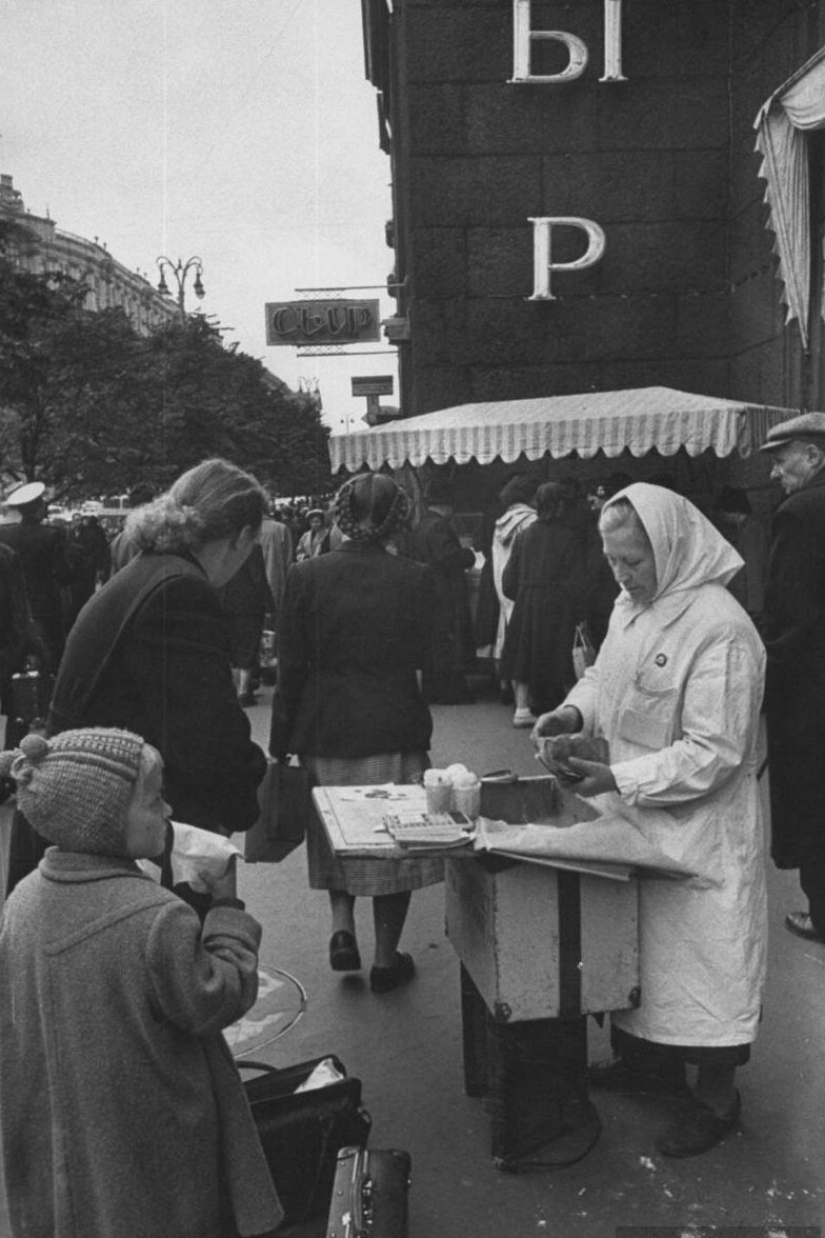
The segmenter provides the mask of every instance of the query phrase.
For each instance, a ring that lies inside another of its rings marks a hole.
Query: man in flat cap
[[[761,449],[771,454],[771,478],[779,482],[786,496],[774,513],[771,550],[764,600],[764,636],[768,654],[765,704],[768,734],[772,829],[771,856],[779,869],[799,869],[801,887],[809,903],[808,911],[793,911],[786,916],[786,927],[797,935],[810,940],[825,941],[825,413],[807,413],[773,427]]]
[[[44,524],[48,508],[45,498],[45,485],[41,482],[31,482],[18,487],[4,499],[6,506],[17,511],[20,517],[19,522],[0,525],[0,542],[10,546],[18,557],[25,584],[32,616],[42,639],[47,664],[41,668],[48,673],[56,673],[65,640],[63,606],[60,590],[72,581],[72,568],[67,552],[67,540],[63,531]]]

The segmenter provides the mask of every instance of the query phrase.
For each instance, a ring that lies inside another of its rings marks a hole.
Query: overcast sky
[[[299,359],[292,348],[265,345],[264,303],[292,299],[296,288],[385,284],[393,260],[384,240],[384,223],[391,215],[389,159],[379,151],[375,91],[365,78],[359,0],[27,0],[4,6],[0,26],[0,171],[10,175],[32,214],[50,214],[60,229],[105,243],[115,260],[157,282],[156,257],[202,257],[206,295],[200,307],[230,330],[227,335],[295,388],[301,375],[318,377],[324,399],[324,417],[335,431],[358,428],[367,404],[350,396],[351,376],[395,373],[394,354],[384,343],[362,346],[386,349],[380,356]],[[394,302],[378,289],[348,295],[381,298],[382,318],[393,312]],[[198,305],[190,290],[187,306]]]

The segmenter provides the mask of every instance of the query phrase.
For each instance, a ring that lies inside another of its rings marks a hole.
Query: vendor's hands
[[[574,787],[576,794],[587,798],[618,789],[613,773],[609,765],[598,762],[570,756],[566,762],[576,775],[581,775],[581,781],[575,782]]]
[[[587,775],[582,766],[609,770],[609,747],[605,738],[577,733],[545,737],[537,740],[538,758],[549,772],[565,784],[575,784],[576,791],[585,794],[598,794],[600,790],[615,788],[601,785],[605,780],[601,776],[599,789],[582,789]]]
[[[562,706],[557,709],[541,715],[538,719],[531,733],[531,738],[534,744],[539,748],[539,741],[544,737],[556,736],[580,731],[583,724],[583,719],[578,709],[573,706]]]

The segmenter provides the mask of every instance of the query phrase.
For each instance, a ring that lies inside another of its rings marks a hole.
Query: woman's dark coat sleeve
[[[289,752],[289,742],[299,701],[306,679],[309,663],[308,653],[305,641],[305,626],[301,617],[302,577],[294,563],[288,570],[282,602],[281,615],[278,631],[278,678],[273,700],[269,751],[274,758],[284,758]]]
[[[207,583],[177,578],[152,594],[136,616],[130,640],[124,643],[123,657],[131,682],[140,684],[140,710],[151,727],[150,737],[164,755],[166,795],[177,819],[208,828],[219,827],[229,832],[248,830],[258,817],[257,787],[267,766],[263,751],[252,742],[248,718],[238,703],[230,665],[227,629],[216,594]]]

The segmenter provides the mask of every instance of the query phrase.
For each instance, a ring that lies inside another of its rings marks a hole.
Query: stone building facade
[[[825,101],[825,0],[400,0],[363,0],[367,76],[378,91],[380,141],[391,157],[394,205],[386,236],[394,251],[397,312],[389,327],[399,347],[402,414],[409,416],[464,403],[660,385],[687,391],[790,407],[825,408],[825,326],[822,319],[825,128],[815,100]],[[812,97],[800,123],[797,93]]]
[[[175,301],[161,295],[143,276],[129,270],[111,256],[103,245],[58,229],[52,219],[35,215],[26,210],[21,193],[14,187],[12,175],[0,174],[0,218],[11,218],[27,231],[27,237],[14,245],[13,258],[24,269],[40,274],[57,270],[87,284],[86,308],[93,311],[120,307],[140,334],[147,334],[175,318],[179,312]]]

